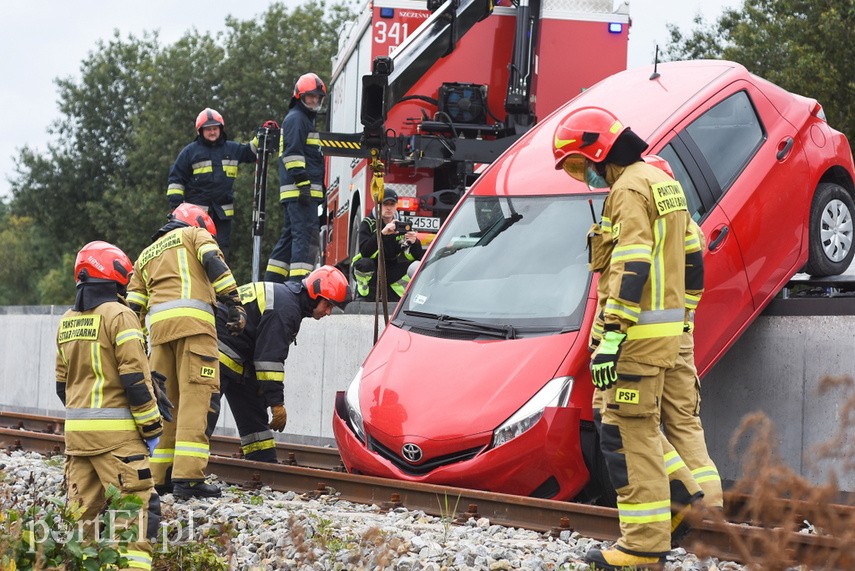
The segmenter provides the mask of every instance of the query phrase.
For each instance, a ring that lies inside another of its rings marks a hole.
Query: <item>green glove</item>
[[[615,331],[606,331],[604,335],[592,356],[591,367],[592,380],[595,387],[601,390],[606,390],[612,386],[617,382],[617,377],[616,366],[620,353],[622,344],[626,338],[626,334]]]

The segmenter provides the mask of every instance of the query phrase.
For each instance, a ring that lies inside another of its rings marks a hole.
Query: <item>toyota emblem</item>
[[[410,463],[415,463],[419,462],[422,458],[423,453],[421,449],[418,445],[410,443],[405,443],[402,448],[402,454],[404,458]]]

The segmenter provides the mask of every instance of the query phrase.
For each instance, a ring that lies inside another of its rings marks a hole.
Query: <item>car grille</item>
[[[422,464],[417,465],[413,465],[404,460],[402,457],[383,445],[369,435],[368,440],[370,449],[391,462],[401,471],[411,475],[424,475],[439,467],[471,459],[481,451],[483,447],[477,447],[434,458]]]

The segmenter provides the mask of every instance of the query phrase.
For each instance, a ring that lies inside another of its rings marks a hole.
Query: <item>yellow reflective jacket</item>
[[[218,296],[238,297],[236,283],[214,238],[204,229],[186,226],[169,231],[143,250],[134,265],[134,272],[128,287],[127,301],[137,313],[142,324],[148,314],[152,346],[198,334],[216,335],[215,321],[216,301]]]
[[[614,328],[627,334],[618,365],[619,372],[638,373],[631,368],[634,363],[666,367],[673,366],[679,350],[679,339],[683,332],[686,316],[686,263],[690,241],[694,251],[699,251],[681,186],[661,170],[645,163],[640,162],[624,167],[607,165],[606,179],[611,183],[611,190],[604,204],[602,221],[588,233],[591,252],[591,270],[601,272],[598,288],[598,318],[592,330],[592,338],[597,339],[605,328]]]
[[[130,441],[158,436],[162,431],[162,422],[152,388],[149,366],[144,347],[144,340],[137,315],[119,301],[103,303],[88,311],[69,310],[62,316],[57,335],[56,373],[57,389],[66,406],[65,438],[66,452],[71,455],[95,455],[115,449]]]

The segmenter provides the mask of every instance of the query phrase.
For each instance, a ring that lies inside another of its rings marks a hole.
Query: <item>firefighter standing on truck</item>
[[[172,210],[184,201],[200,206],[210,214],[215,224],[217,241],[226,261],[229,257],[231,229],[234,212],[234,183],[237,176],[239,163],[255,162],[257,148],[255,140],[247,145],[228,140],[222,115],[214,109],[207,108],[198,114],[195,125],[198,136],[180,152],[169,172],[167,197]]]
[[[591,270],[601,272],[598,294],[602,315],[602,334],[592,355],[591,370],[594,386],[600,390],[599,428],[600,444],[617,497],[621,536],[610,550],[591,549],[584,560],[602,569],[661,568],[671,545],[673,483],[669,485],[669,471],[683,461],[676,455],[668,455],[668,445],[660,429],[660,406],[667,369],[675,367],[684,326],[687,278],[698,279],[686,275],[686,243],[690,233],[690,217],[681,186],[663,171],[640,160],[648,145],[607,110],[591,107],[573,111],[560,122],[553,139],[555,166],[593,189],[612,188],[604,204],[601,223],[594,226],[589,234]],[[696,482],[689,477],[683,486],[690,501],[703,495]]]
[[[246,322],[245,312],[240,304],[235,281],[213,236],[216,231],[213,221],[201,207],[183,203],[174,212],[170,221],[155,233],[153,243],[142,251],[134,266],[134,273],[128,289],[128,302],[144,323],[147,315],[150,324],[151,366],[166,376],[168,397],[176,406],[175,422],[168,424],[152,460],[152,471],[157,487],[166,492],[171,490],[176,497],[218,497],[222,494],[217,486],[204,482],[204,470],[208,463],[209,439],[214,427],[207,424],[208,415],[219,408],[219,383],[215,310],[218,299],[228,307],[228,329],[233,335],[241,332]]]
[[[243,456],[252,461],[277,462],[273,430],[282,432],[286,423],[286,411],[284,405],[284,363],[288,355],[290,344],[295,341],[303,319],[310,316],[317,320],[329,315],[334,305],[343,309],[350,299],[350,291],[347,279],[342,272],[331,266],[322,266],[311,273],[300,283],[255,282],[240,286],[238,290],[247,315],[247,326],[239,336],[228,335],[228,314],[226,305],[220,304],[217,314],[217,325],[219,338],[221,387],[232,411],[239,431]],[[268,424],[267,408],[271,411],[272,418]]]
[[[289,105],[289,111],[281,124],[279,169],[280,183],[280,202],[283,208],[283,225],[282,232],[270,256],[263,281],[276,282],[293,281],[299,283],[313,270],[318,247],[319,235],[318,207],[324,199],[324,185],[325,167],[316,125],[316,116],[326,95],[326,86],[315,73],[306,73],[297,80]]]
[[[403,232],[396,229],[397,213],[398,194],[386,187],[381,206],[381,231],[386,269],[387,291],[387,300],[396,301],[401,298],[410,280],[408,270],[412,262],[423,259],[424,251],[415,231],[409,230]],[[377,222],[373,213],[360,222],[358,237],[358,251],[352,261],[353,272],[357,287],[357,292],[360,297],[373,300],[376,294],[376,275],[378,252],[376,232]]]
[[[142,501],[142,528],[121,552],[128,562],[126,569],[151,569],[152,549],[147,537],[155,537],[160,513],[158,496],[154,493],[149,458],[163,430],[162,420],[152,383],[139,320],[122,299],[132,271],[132,264],[123,251],[109,243],[97,241],[85,245],[77,255],[74,271],[77,282],[77,296],[73,307],[62,316],[57,334],[56,391],[66,408],[65,441],[67,458],[65,471],[69,500],[79,502],[83,510],[81,521],[85,522],[87,535],[98,530],[97,520],[105,501],[105,491],[111,483],[125,495],[137,495]],[[117,530],[135,523],[119,517]]]

